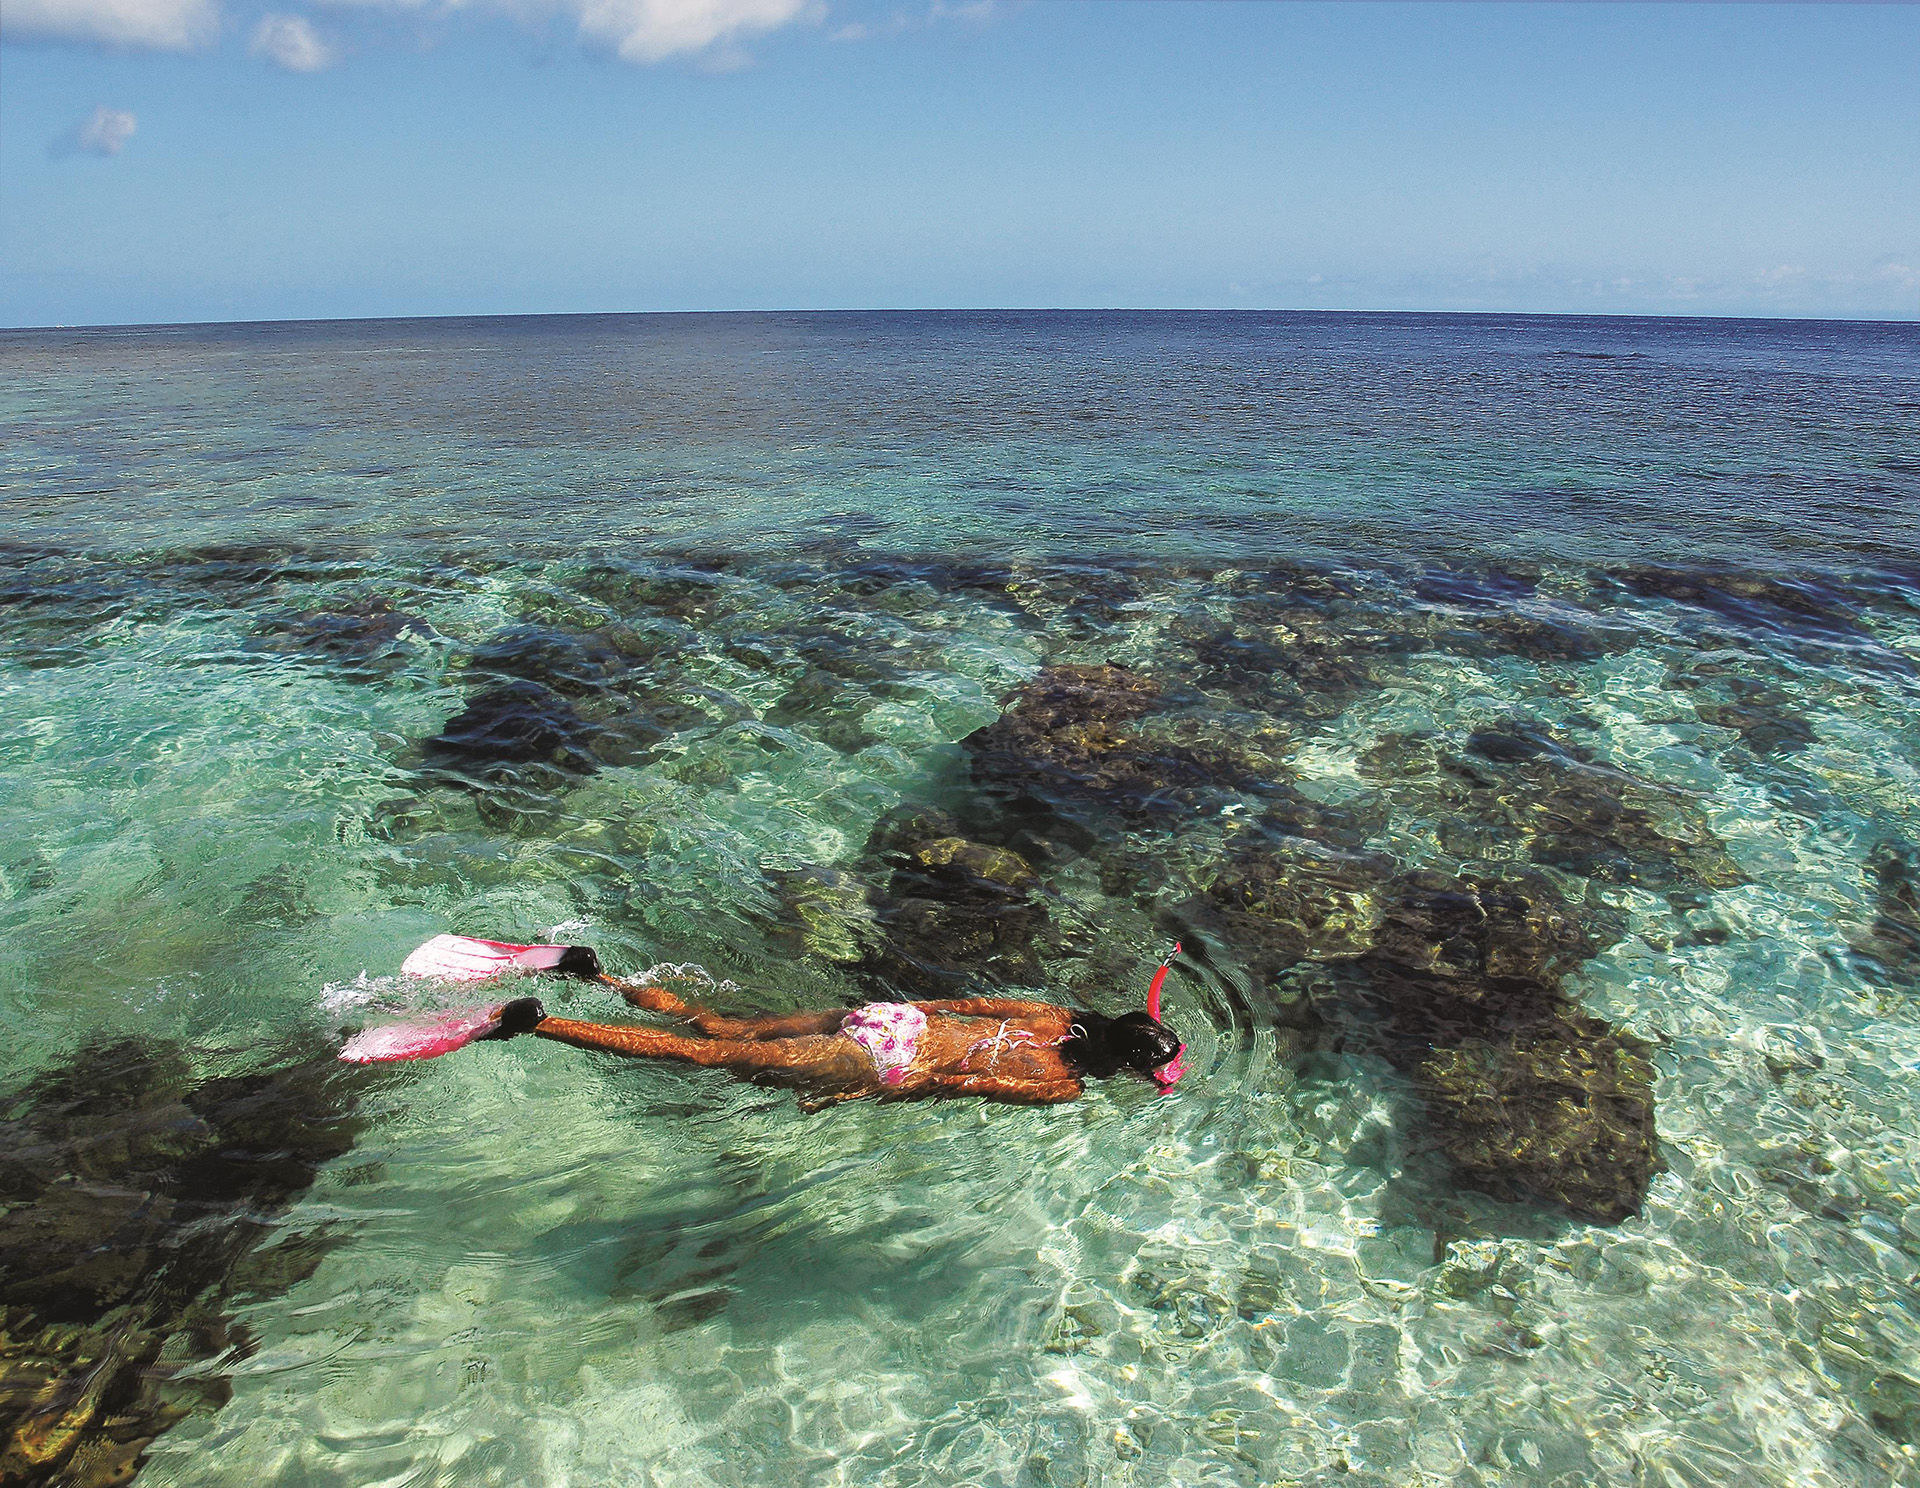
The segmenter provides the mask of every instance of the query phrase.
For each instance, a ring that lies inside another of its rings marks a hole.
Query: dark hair
[[[1059,1052],[1086,1076],[1104,1079],[1126,1070],[1147,1074],[1173,1060],[1182,1046],[1173,1029],[1141,1010],[1115,1018],[1076,1009],[1072,1014],[1074,1031]]]

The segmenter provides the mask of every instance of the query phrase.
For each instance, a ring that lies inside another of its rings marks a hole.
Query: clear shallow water
[[[31,1273],[65,1250],[188,1250],[237,1211],[167,1230],[87,1218],[81,1188],[186,1196],[202,1178],[150,1101],[45,1096],[50,1070],[117,1071],[155,1049],[181,1061],[169,1087],[296,1067],[371,1015],[454,995],[393,980],[405,950],[440,929],[591,940],[616,967],[698,962],[731,1008],[835,1003],[934,972],[1125,1008],[1170,935],[1194,945],[1172,1004],[1196,1071],[1172,1098],[1116,1081],[1061,1109],[853,1106],[805,1117],[788,1095],[516,1041],[298,1096],[337,1139],[250,1138],[307,1165],[237,1201],[267,1237],[246,1267],[78,1284],[97,1304],[70,1353],[108,1357],[133,1324],[168,1341],[116,1379],[215,1381],[149,1448],[142,1483],[1912,1482],[1920,1430],[1920,919],[1906,875],[1916,858],[1920,334],[1909,327],[1425,317],[974,315],[632,318],[6,334],[0,590],[0,974],[17,1119],[37,1135],[9,1178],[8,1337],[53,1350]],[[1374,951],[1413,870],[1552,893],[1589,941],[1564,983],[1588,1015],[1647,1042],[1662,1157],[1636,1217],[1599,1225],[1534,1192],[1495,1198],[1452,1166],[1438,1109],[1364,989],[1385,983]],[[1152,681],[1155,707],[1116,724],[1126,779],[1010,786],[981,741],[1046,669],[1105,664]],[[1036,883],[932,948],[902,931],[901,901],[931,891],[884,851],[904,814],[933,808],[960,834],[1026,854]],[[517,761],[444,742],[490,693],[536,685],[554,746]],[[1234,918],[1220,884],[1251,861],[1301,893],[1299,920]],[[180,1295],[195,1291],[240,1333],[188,1338]]]

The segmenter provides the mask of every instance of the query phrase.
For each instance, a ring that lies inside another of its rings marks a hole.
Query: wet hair
[[[1082,1010],[1073,1010],[1072,1019],[1075,1032],[1061,1045],[1060,1054],[1082,1073],[1093,1078],[1111,1078],[1125,1069],[1147,1075],[1176,1057],[1182,1044],[1172,1029],[1142,1010],[1114,1018]]]

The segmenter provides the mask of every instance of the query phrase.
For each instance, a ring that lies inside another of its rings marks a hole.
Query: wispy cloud
[[[55,158],[67,158],[84,154],[108,157],[118,155],[137,130],[137,121],[133,112],[97,106],[89,117],[77,123],[48,144],[48,153]]]
[[[802,19],[816,19],[824,8],[810,0],[573,0],[582,39],[611,47],[621,59],[639,64],[731,45]]]
[[[399,12],[442,18],[469,11],[501,13],[532,26],[571,20],[581,41],[638,65],[682,57],[693,58],[714,71],[727,71],[751,61],[742,44],[786,26],[823,21],[827,12],[825,0],[320,0],[341,9]],[[1,24],[8,39],[65,41],[141,49],[186,50],[211,44],[222,31],[221,0],[6,0]],[[250,52],[289,71],[314,72],[335,64],[342,53],[304,16],[269,11],[250,33]],[[975,7],[939,2],[933,11],[961,14]]]
[[[308,73],[320,71],[332,66],[339,58],[338,50],[318,34],[307,18],[297,15],[270,13],[261,18],[253,33],[249,48],[251,54],[289,71]]]
[[[11,39],[63,40],[141,49],[186,50],[207,44],[216,37],[219,27],[217,0],[10,0],[0,11],[0,33]]]
[[[990,19],[994,12],[994,0],[932,0],[931,4],[915,9],[897,8],[883,19],[872,21],[856,21],[840,26],[830,33],[830,40],[841,42],[858,42],[889,39],[947,21],[980,23]]]

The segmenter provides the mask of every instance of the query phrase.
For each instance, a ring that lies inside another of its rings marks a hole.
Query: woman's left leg
[[[859,1061],[864,1057],[850,1042],[831,1035],[737,1039],[691,1037],[637,1025],[605,1025],[548,1017],[531,1029],[535,1035],[584,1049],[632,1057],[661,1058],[711,1067],[724,1067],[745,1075],[783,1071],[829,1079],[860,1073]]]

